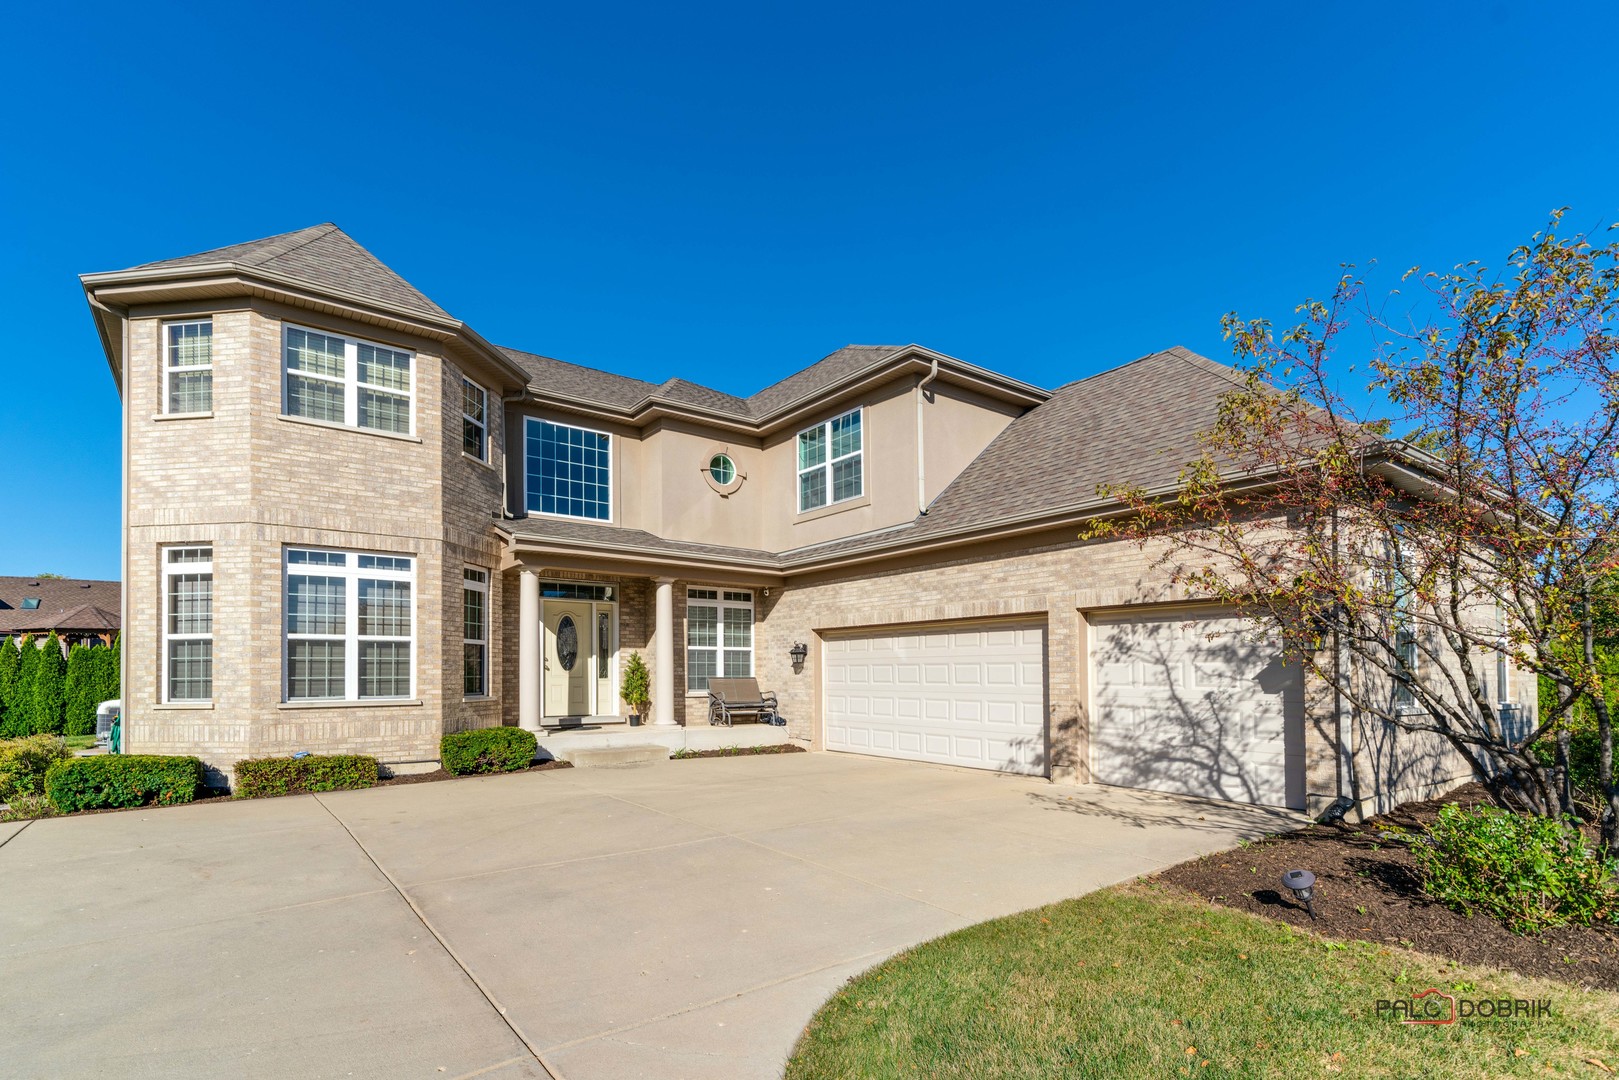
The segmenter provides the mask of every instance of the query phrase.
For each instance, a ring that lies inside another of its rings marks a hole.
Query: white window
[[[487,412],[488,393],[480,385],[462,377],[462,423],[463,451],[480,461],[488,461]]]
[[[210,318],[164,324],[165,352],[165,389],[164,412],[171,414],[209,413],[212,409],[211,391],[212,371],[211,341],[212,331]]]
[[[1496,612],[1496,625],[1499,635],[1494,655],[1496,702],[1501,703],[1511,702],[1511,659],[1508,648],[1507,627],[1504,612],[1497,605]]]
[[[606,521],[611,521],[611,437],[606,433],[529,417],[525,427],[525,505],[529,511],[543,514]]]
[[[290,325],[284,328],[284,407],[287,415],[358,428],[400,434],[412,434],[413,377],[412,354],[370,343]]]
[[[165,548],[163,564],[164,618],[164,702],[206,702],[212,698],[212,549],[208,545]]]
[[[863,493],[863,443],[861,410],[857,409],[797,434],[798,485],[798,509],[801,513],[834,503],[858,497]]]
[[[1403,710],[1416,709],[1416,697],[1413,688],[1417,677],[1419,651],[1416,631],[1409,621],[1403,621],[1396,627],[1394,648],[1395,658],[1394,700],[1397,707]]]
[[[405,699],[412,697],[414,607],[413,602],[413,560],[409,557],[307,549],[287,549],[285,557],[285,694],[287,701]]]
[[[689,691],[707,690],[711,677],[744,678],[753,676],[753,594],[747,591],[692,588],[688,590],[687,623],[687,673]]]
[[[486,696],[488,692],[487,673],[488,647],[488,573],[483,570],[466,568],[464,572],[463,595],[464,655],[463,694],[468,697]]]

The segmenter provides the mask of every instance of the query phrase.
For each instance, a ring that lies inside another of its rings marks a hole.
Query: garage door
[[[1094,698],[1092,752],[1098,782],[1249,803],[1303,808],[1303,671],[1297,663],[1285,664],[1277,636],[1255,636],[1250,624],[1225,612],[1135,613],[1091,619]]]
[[[825,677],[824,741],[827,749],[1043,776],[1047,760],[1044,694],[1045,629],[1037,624],[999,625],[942,629],[908,629],[827,639],[822,650]]]

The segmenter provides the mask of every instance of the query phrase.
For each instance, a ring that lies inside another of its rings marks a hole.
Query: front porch
[[[538,734],[539,758],[570,761],[576,751],[654,746],[664,747],[670,755],[681,750],[697,751],[782,744],[788,741],[786,727],[764,724],[740,723],[731,727],[687,726],[678,725],[627,727],[621,724],[609,727],[584,726],[543,730]]]

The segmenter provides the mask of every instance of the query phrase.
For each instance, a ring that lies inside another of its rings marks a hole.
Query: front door
[[[596,677],[594,624],[591,604],[547,600],[544,607],[545,637],[543,681],[544,713],[547,717],[584,716],[591,712],[590,694],[591,686]]]

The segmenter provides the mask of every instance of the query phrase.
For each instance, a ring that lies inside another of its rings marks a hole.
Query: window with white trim
[[[463,694],[468,697],[482,697],[488,694],[488,572],[467,567],[464,571],[463,594],[463,635],[464,645]]]
[[[488,395],[484,388],[463,376],[462,381],[462,423],[463,451],[479,461],[488,461],[487,403]]]
[[[863,451],[862,412],[859,408],[801,432],[797,435],[798,512],[802,513],[831,504],[856,498],[863,494]]]
[[[168,414],[194,414],[211,412],[212,357],[211,353],[212,333],[211,318],[164,324],[165,358],[165,379],[164,412]]]
[[[753,631],[754,613],[753,594],[749,591],[694,588],[688,590],[686,619],[688,643],[686,667],[689,691],[706,691],[711,677],[744,678],[753,676]]]
[[[208,702],[212,697],[212,546],[185,546],[164,549],[163,567],[164,617],[164,702]]]
[[[287,415],[367,430],[398,434],[412,434],[413,354],[371,343],[287,324],[284,328],[284,408]]]
[[[1504,613],[1498,604],[1495,615],[1498,637],[1494,655],[1495,665],[1495,687],[1497,703],[1508,703],[1511,699],[1511,659],[1508,648],[1507,627]]]
[[[611,437],[606,433],[528,416],[525,428],[525,504],[528,511],[551,515],[606,521],[611,520]]]
[[[285,554],[285,696],[287,701],[410,699],[413,691],[414,625],[414,560],[408,557],[325,550],[288,548]]]

